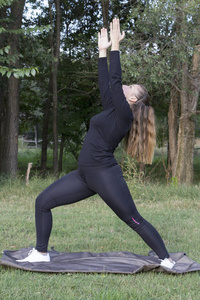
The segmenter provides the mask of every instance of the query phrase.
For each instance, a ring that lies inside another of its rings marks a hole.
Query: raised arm
[[[120,28],[119,19],[114,18],[110,26],[110,37],[112,42],[112,46],[110,54],[110,75],[111,93],[113,100],[113,104],[115,108],[116,112],[117,117],[118,115],[118,120],[125,123],[127,122],[129,117],[132,118],[132,113],[130,109],[130,107],[127,101],[122,89],[121,74],[121,68],[119,51],[119,47],[120,41],[124,40],[125,34],[123,31],[121,35]]]
[[[102,102],[103,107],[105,110],[110,108],[113,106],[109,82],[109,75],[107,63],[107,49],[110,47],[111,43],[108,39],[107,29],[103,28],[102,27],[101,32],[98,33],[98,37],[99,57],[98,74],[99,84],[100,94]]]

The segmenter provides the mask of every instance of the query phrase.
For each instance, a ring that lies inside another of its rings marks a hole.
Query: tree
[[[122,28],[126,30],[126,39],[122,44],[123,83],[138,82],[145,85],[152,95],[152,104],[155,109],[158,126],[158,142],[161,135],[167,141],[167,112],[169,124],[169,141],[170,165],[172,169],[172,176],[179,178],[180,166],[184,165],[187,152],[180,158],[179,154],[183,152],[183,143],[179,143],[183,135],[189,146],[188,136],[194,137],[194,119],[198,94],[198,61],[198,51],[193,49],[200,44],[197,37],[199,7],[196,0],[184,1],[139,1],[75,0],[50,1],[51,15],[49,9],[36,0],[30,0],[36,8],[40,5],[42,13],[34,19],[30,18],[24,21],[23,26],[26,33],[31,32],[35,26],[39,28],[51,24],[51,32],[38,30],[31,35],[26,34],[19,28],[14,32],[23,43],[20,51],[13,53],[7,42],[9,34],[7,28],[12,25],[6,21],[6,17],[10,15],[11,10],[4,7],[0,9],[0,14],[2,18],[2,27],[0,45],[0,73],[4,75],[0,84],[0,118],[1,122],[0,133],[0,157],[5,156],[5,129],[9,120],[7,95],[8,85],[8,79],[21,77],[20,96],[21,101],[20,110],[20,124],[39,122],[43,123],[42,151],[41,166],[42,170],[46,169],[47,153],[47,146],[54,140],[54,170],[57,174],[59,139],[61,142],[59,164],[61,170],[62,158],[65,149],[72,152],[77,158],[92,115],[99,112],[101,106],[99,96],[97,82],[97,59],[98,55],[97,42],[97,32],[102,25],[108,27],[108,20],[115,15],[119,16]],[[24,76],[37,73],[36,77],[32,78]],[[38,66],[39,75],[35,69],[29,66]],[[190,126],[191,130],[186,134],[184,130]],[[180,181],[186,180],[184,176],[180,176]],[[23,69],[16,65],[20,61]],[[16,152],[16,146],[11,148]],[[185,107],[188,113],[183,112]]]
[[[162,111],[165,106],[165,111],[163,111],[166,117],[166,109],[169,105],[168,119],[169,127],[169,148],[170,162],[172,166],[173,174],[180,183],[186,182],[191,183],[193,175],[193,154],[195,130],[193,116],[195,115],[196,107],[199,96],[198,57],[197,50],[193,49],[199,44],[198,27],[199,29],[198,16],[199,7],[195,1],[184,2],[168,1],[158,2],[154,1],[146,5],[144,10],[139,8],[132,13],[132,17],[136,20],[133,27],[133,33],[129,33],[130,39],[128,47],[125,48],[125,65],[126,67],[125,76],[131,78],[133,82],[136,81],[145,84],[154,96],[153,105],[155,108],[157,117],[162,116],[163,122],[165,118]],[[140,18],[137,18],[138,12],[141,11]],[[131,69],[135,70],[132,73]]]
[[[61,23],[60,16],[60,0],[55,0],[56,19],[55,22],[55,40],[52,32],[51,35],[51,43],[52,65],[52,87],[53,109],[53,172],[55,176],[58,176],[58,119],[58,103],[57,82],[57,77],[59,60],[60,52],[60,27]],[[51,5],[49,0],[50,21],[51,19],[52,31],[54,27],[53,25],[52,18]]]
[[[19,79],[9,73],[8,78],[8,85],[7,98],[3,97],[4,107],[4,113],[3,124],[1,124],[1,144],[0,171],[3,173],[7,173],[12,176],[16,176],[18,161],[17,162],[18,146],[18,141],[19,119]],[[10,62],[10,66],[18,69],[19,67],[18,49],[19,43],[19,37],[14,31],[21,28],[23,11],[25,3],[25,0],[18,0],[11,4],[10,11],[10,19],[9,28],[11,31],[8,39],[8,43],[10,47],[9,54],[13,58]]]
[[[177,149],[176,168],[176,173],[175,173],[179,183],[187,183],[191,184],[193,180],[193,158],[194,154],[195,134],[195,126],[194,115],[196,114],[197,102],[199,98],[200,88],[200,45],[196,45],[194,52],[191,66],[191,70],[189,70],[188,64],[186,61],[183,65],[182,83],[181,98],[181,114],[179,122],[178,143]]]
[[[183,1],[178,3],[176,13],[176,18],[178,22],[176,33],[176,39],[179,43],[178,52],[176,52],[175,68],[179,71],[174,77],[171,96],[171,100],[169,108],[169,139],[170,159],[172,171],[172,176],[177,178],[178,183],[192,183],[193,179],[193,161],[195,137],[195,123],[194,116],[196,113],[197,103],[199,98],[200,86],[200,46],[198,45],[199,39],[196,35],[195,30],[198,25],[195,20],[197,12],[193,2],[185,3]],[[178,112],[179,98],[180,100],[180,105],[179,128],[178,127],[178,120],[179,110]],[[177,48],[177,41],[174,46]],[[177,127],[178,129],[178,136],[177,133]]]
[[[19,78],[24,78],[25,76],[35,76],[38,71],[36,67],[30,67],[26,64],[22,67],[20,67],[23,58],[20,43],[22,38],[25,34],[24,29],[21,29],[22,21],[22,17],[24,9],[25,1],[4,0],[0,4],[0,10],[1,22],[0,33],[1,37],[0,42],[0,72],[1,76],[0,93],[1,97],[0,98],[0,153],[0,173],[8,174],[15,178],[17,170],[18,137],[19,127],[19,87],[20,83]],[[34,28],[30,28],[26,33],[34,31]]]
[[[108,28],[108,24],[109,12],[109,0],[101,0],[102,11],[103,19],[103,26],[104,28]]]
[[[95,97],[91,100],[90,94],[93,94],[94,69],[93,62],[96,49],[96,40],[94,40],[97,31],[98,13],[98,2],[89,0],[87,1],[65,1],[61,2],[61,23],[60,27],[62,31],[62,37],[61,42],[62,46],[61,53],[61,63],[58,67],[57,74],[58,100],[58,135],[60,142],[59,169],[61,170],[63,153],[65,149],[73,153],[76,158],[80,150],[83,137],[83,133],[88,127],[90,116],[91,118],[90,110],[94,111],[100,97]],[[41,168],[44,172],[46,168],[48,138],[49,136],[49,142],[52,137],[52,129],[51,122],[56,123],[52,121],[51,99],[52,91],[52,73],[49,80],[49,96],[45,102],[45,107],[43,121],[42,153],[41,164]],[[56,17],[54,5],[52,8],[52,26],[53,30],[50,35],[51,45],[55,45],[55,19]],[[78,112],[81,106],[82,112]],[[95,72],[96,70],[96,62],[95,64]],[[88,92],[84,92],[87,88]],[[82,84],[84,80],[84,87]],[[97,81],[97,76],[95,80]]]

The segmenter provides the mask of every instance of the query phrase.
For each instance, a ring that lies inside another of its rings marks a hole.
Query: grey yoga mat
[[[179,274],[196,271],[200,271],[200,264],[191,259],[183,252],[170,253],[170,255],[176,263],[172,270],[160,266],[159,260],[153,251],[149,252],[148,256],[141,255],[123,251],[117,252],[112,252],[94,253],[88,252],[70,253],[54,251],[53,247],[49,253],[51,258],[50,262],[31,263],[27,262],[20,263],[15,260],[21,259],[27,256],[32,247],[27,248],[23,248],[15,251],[11,250],[5,250],[1,259],[0,260],[0,265],[7,266],[28,271],[44,272],[59,273],[57,272],[76,273],[80,272],[85,273],[112,273],[131,274],[144,271],[152,271],[169,273],[174,274]]]

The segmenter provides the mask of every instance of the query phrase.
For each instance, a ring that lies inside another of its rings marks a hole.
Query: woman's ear
[[[132,96],[129,98],[129,102],[133,103],[137,102],[138,99],[134,96]]]

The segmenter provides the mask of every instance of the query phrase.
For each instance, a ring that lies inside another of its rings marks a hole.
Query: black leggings
[[[137,210],[123,176],[122,171],[119,165],[115,164],[111,166],[91,167],[79,167],[79,169],[64,176],[53,183],[38,196],[36,200],[36,224],[37,240],[36,249],[41,252],[46,252],[52,227],[52,216],[51,209],[62,205],[71,204],[89,197],[97,193],[114,212],[122,220],[135,231],[139,234],[149,247],[154,250],[160,259],[168,258],[169,255],[159,234],[154,227],[141,216]]]

